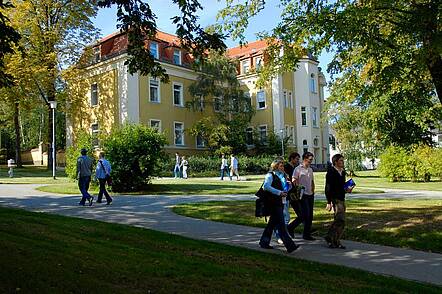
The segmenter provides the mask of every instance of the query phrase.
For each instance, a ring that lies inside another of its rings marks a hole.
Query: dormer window
[[[96,63],[100,62],[101,56],[101,51],[99,46],[95,47],[94,46],[93,53],[93,59],[94,63]]]
[[[241,61],[241,74],[247,74],[249,72],[250,68],[250,64],[249,60],[245,60]]]
[[[173,62],[174,64],[181,65],[181,51],[177,49],[174,49],[173,58]]]
[[[150,45],[149,49],[151,54],[155,59],[159,59],[158,43],[154,42],[151,42]]]
[[[258,72],[261,69],[263,65],[262,61],[262,57],[260,55],[259,57],[255,57],[255,68]]]

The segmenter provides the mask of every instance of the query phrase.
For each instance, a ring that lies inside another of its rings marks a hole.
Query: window
[[[183,100],[183,84],[173,83],[173,97],[174,105],[181,106],[183,106],[184,105]]]
[[[241,61],[241,74],[245,74],[249,72],[250,67],[250,63],[249,60],[245,60]]]
[[[94,47],[93,53],[94,53],[93,61],[96,63],[100,62],[101,55],[101,51],[99,45],[98,47]]]
[[[250,127],[246,129],[246,144],[249,145],[253,145],[254,141],[253,143],[253,128]]]
[[[206,142],[204,138],[200,135],[198,134],[196,137],[196,147],[198,148],[202,148],[206,147]]]
[[[159,59],[158,45],[159,44],[155,42],[151,42],[150,45],[149,49],[151,54],[154,58]]]
[[[293,98],[292,91],[290,91],[288,92],[289,98],[289,106],[292,110],[294,106],[293,105]]]
[[[303,145],[306,146],[308,146],[307,141],[305,138],[303,141]]]
[[[265,91],[261,90],[262,91],[258,91],[257,94],[256,99],[257,97],[257,108],[260,109],[265,109],[266,107],[266,102]]]
[[[150,120],[150,127],[154,129],[155,129],[160,132],[161,130],[161,120],[151,119]]]
[[[310,90],[311,92],[316,93],[317,91],[316,86],[316,82],[315,75],[312,73],[310,77]]]
[[[198,106],[198,110],[203,111],[205,106],[204,99],[205,98],[201,95],[199,98],[198,103],[199,101]]]
[[[214,105],[213,103],[214,109],[215,112],[219,112],[221,111],[222,103],[222,99],[219,97],[215,97],[214,100]]]
[[[285,91],[284,89],[283,93],[284,107],[287,108],[289,107],[289,103],[287,93],[286,89]]]
[[[317,123],[317,109],[316,107],[312,107],[312,123],[313,127],[317,127],[318,126]]]
[[[174,64],[181,65],[181,51],[177,49],[174,49],[173,58],[173,60]]]
[[[183,146],[184,144],[184,124],[180,122],[174,122],[174,141],[175,145],[179,146]]]
[[[290,128],[291,137],[291,141],[293,145],[294,144],[296,143],[295,134],[295,128],[296,127],[292,126]]]
[[[289,126],[287,125],[285,125],[284,132],[284,138],[286,138],[290,136],[289,130]]]
[[[318,146],[318,139],[316,138],[314,138],[313,142],[314,146]]]
[[[151,78],[149,81],[150,100],[150,102],[155,102],[159,103],[160,101],[160,96],[159,81],[156,79]]]
[[[267,138],[267,126],[265,125],[261,126],[259,126],[259,134],[260,142],[262,143],[266,142]]]
[[[91,125],[92,139],[92,145],[95,147],[99,147],[99,137],[98,139],[99,133],[99,127],[98,123],[95,123]]]
[[[258,72],[261,69],[263,64],[262,63],[262,57],[255,57],[255,68]]]
[[[303,153],[304,153],[308,152],[308,148],[304,147],[306,148],[303,148]]]
[[[301,107],[301,125],[303,126],[307,126],[307,118],[306,107]]]
[[[244,92],[244,111],[249,111],[247,110],[251,109],[251,97],[250,92]]]
[[[98,87],[97,83],[95,83],[91,85],[91,106],[97,106],[98,104]]]

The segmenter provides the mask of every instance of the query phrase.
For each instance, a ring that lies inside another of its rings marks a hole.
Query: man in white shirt
[[[302,155],[303,162],[297,167],[295,169],[292,176],[292,181],[297,185],[301,185],[305,187],[304,193],[300,201],[301,207],[301,211],[302,219],[304,224],[303,239],[310,241],[316,240],[311,235],[311,231],[313,216],[314,196],[315,188],[313,172],[312,168],[310,166],[313,160],[314,156],[311,152],[307,152]]]
[[[230,180],[232,180],[232,178],[229,172],[228,167],[228,163],[226,157],[225,159],[225,154],[222,154],[222,159],[220,170],[221,176],[220,180],[223,180],[224,176],[224,172],[225,173],[229,176]]]
[[[238,165],[238,161],[234,154],[231,154],[231,158],[230,173],[230,177],[232,180],[232,176],[235,175],[236,175],[237,179],[238,182],[239,180]]]

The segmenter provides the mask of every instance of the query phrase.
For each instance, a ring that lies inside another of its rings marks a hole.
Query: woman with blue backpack
[[[284,206],[287,201],[287,194],[289,182],[284,171],[284,164],[283,160],[279,159],[272,162],[270,172],[266,174],[263,186],[263,190],[266,192],[265,201],[267,208],[270,212],[269,220],[259,242],[260,247],[266,249],[273,249],[270,243],[274,229],[276,228],[283,243],[286,248],[288,253],[295,251],[298,247],[288,234],[284,217]]]

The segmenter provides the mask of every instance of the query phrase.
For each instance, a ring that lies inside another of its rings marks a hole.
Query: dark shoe
[[[327,236],[324,237],[324,238],[328,245],[332,244],[332,242],[331,237],[327,235]]]
[[[303,238],[303,239],[308,241],[312,241],[317,240],[311,236],[306,236],[304,237]]]
[[[79,202],[78,205],[81,206],[85,206],[85,203]]]
[[[329,248],[334,249],[338,247],[332,243],[329,243],[328,246]]]
[[[287,253],[291,253],[298,249],[300,246],[298,245],[294,245],[293,247],[287,250]]]
[[[106,205],[111,205],[112,201],[113,200],[111,200],[107,202]]]
[[[97,200],[96,203],[102,203],[102,201],[101,200]]]
[[[340,244],[339,245],[338,244],[336,248],[341,249],[346,249],[346,247],[344,245]]]
[[[260,245],[262,244],[258,245],[261,247],[259,248],[268,249],[273,249],[274,247],[270,245]]]
[[[88,200],[89,202],[89,206],[92,206],[94,198],[92,195]]]

